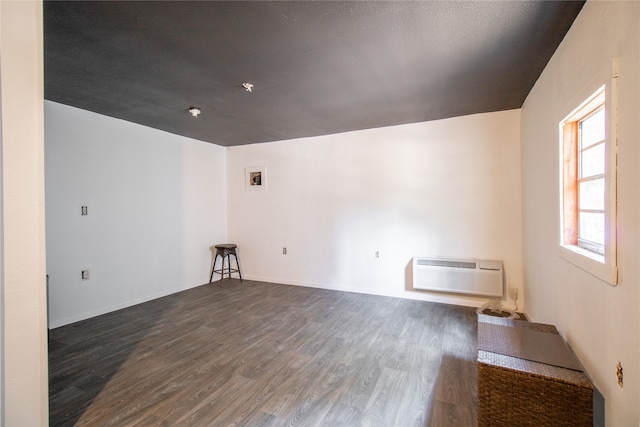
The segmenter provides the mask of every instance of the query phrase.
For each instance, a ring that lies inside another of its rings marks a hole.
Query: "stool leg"
[[[228,276],[230,280],[231,278],[231,269],[230,254],[227,254],[228,271]]]
[[[215,266],[217,259],[218,255],[216,254],[214,258],[214,261],[211,272],[210,281],[209,283],[212,283],[213,277],[215,270]]]
[[[240,280],[242,283],[242,277],[240,268],[238,260],[237,254],[234,254],[234,255],[236,262],[237,270],[239,274]]]

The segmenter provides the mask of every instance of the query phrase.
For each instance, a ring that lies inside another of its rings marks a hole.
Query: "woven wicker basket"
[[[517,332],[526,335],[530,331],[559,335],[555,326],[480,315],[478,321],[478,426],[506,426],[593,426],[593,385],[584,372],[560,367],[495,352],[482,350],[485,341],[501,341],[501,337],[495,337],[505,328],[497,328],[493,325],[523,328]],[[504,342],[505,348],[519,345],[518,340]]]

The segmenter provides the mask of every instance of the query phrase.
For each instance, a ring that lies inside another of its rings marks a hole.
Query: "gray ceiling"
[[[264,142],[425,121],[468,114],[519,108],[582,7],[584,2],[519,1],[435,2],[273,1],[243,2],[127,1],[49,2],[44,3],[45,91],[46,99],[224,146]],[[191,105],[199,107],[203,113],[196,119],[186,112]],[[241,87],[243,82],[251,82],[255,89],[250,94]]]

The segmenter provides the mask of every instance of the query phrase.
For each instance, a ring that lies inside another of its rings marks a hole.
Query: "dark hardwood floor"
[[[86,425],[91,426],[407,426],[476,426],[476,348],[477,324],[475,309],[378,296],[238,280],[225,280],[225,286],[208,285],[49,331],[50,422],[52,426]]]

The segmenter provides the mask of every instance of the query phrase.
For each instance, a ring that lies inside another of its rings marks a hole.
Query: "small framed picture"
[[[262,191],[266,189],[266,167],[263,166],[259,167],[249,167],[245,168],[245,177],[246,191]]]

